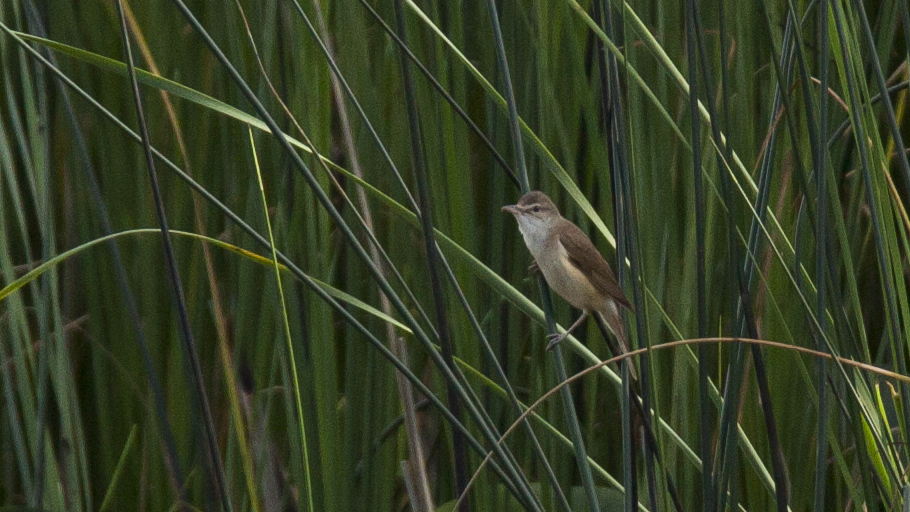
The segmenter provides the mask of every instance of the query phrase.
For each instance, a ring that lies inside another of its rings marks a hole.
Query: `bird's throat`
[[[519,221],[519,228],[525,243],[532,255],[537,259],[546,246],[551,235],[551,229],[546,225],[540,222],[528,221]]]

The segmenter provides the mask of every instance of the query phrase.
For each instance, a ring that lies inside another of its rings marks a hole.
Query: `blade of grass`
[[[0,289],[0,301],[5,300],[26,285],[39,277],[52,268],[98,244],[113,242],[120,238],[136,235],[142,235],[160,233],[158,228],[139,228],[109,234],[84,243],[61,253],[42,263]],[[348,294],[314,278],[307,276],[321,289],[328,295],[393,325],[405,333],[412,333],[407,327],[379,310]],[[272,266],[270,259],[220,240],[195,233],[191,233],[172,229],[169,233],[173,236],[190,238],[229,251],[260,265]],[[283,263],[279,263],[279,269],[292,275],[299,280],[303,281],[294,271]],[[278,252],[279,259],[282,254]],[[271,246],[266,249],[271,250]]]
[[[170,239],[168,223],[160,190],[140,93],[134,65],[129,34],[121,0],[117,3],[126,60],[130,76],[131,88],[145,154],[145,159],[164,247],[166,265],[175,307],[178,317],[185,358],[188,366],[196,402],[201,413],[205,435],[209,465],[215,484],[215,491],[220,497],[222,510],[229,512],[233,509],[228,493],[211,410],[206,394],[200,365],[186,307],[183,289],[176,267],[176,259]]]
[[[415,179],[418,191],[418,200],[424,245],[434,306],[436,323],[443,360],[450,368],[454,368],[453,356],[454,354],[444,292],[439,274],[438,249],[434,235],[432,193],[426,169],[427,166],[419,120],[418,109],[410,67],[410,62],[402,53],[400,62],[410,137],[410,146]],[[455,490],[458,495],[462,493],[467,481],[467,463],[463,440],[458,432],[452,432],[452,441],[455,475]],[[455,418],[461,420],[461,407],[453,383],[448,382],[446,394],[449,408]],[[407,45],[406,26],[399,0],[394,3],[396,23],[400,39]],[[465,504],[460,510],[468,511],[469,507]],[[432,510],[432,501],[428,505]]]
[[[818,26],[818,38],[820,77],[819,112],[819,136],[815,171],[816,175],[817,197],[818,204],[816,228],[816,315],[819,319],[821,332],[826,334],[828,327],[828,320],[826,312],[826,281],[824,267],[827,258],[828,236],[827,207],[827,167],[828,147],[825,143],[828,123],[828,95],[824,92],[828,90],[829,72],[829,49],[827,25],[829,6],[828,0],[821,0],[818,10],[817,22]],[[827,366],[824,361],[819,360],[816,367],[817,379],[818,410],[813,511],[823,512],[825,508],[827,453],[828,442],[827,437],[829,416],[828,412],[827,379]],[[820,339],[816,338],[817,348],[821,349],[823,345]]]
[[[405,427],[410,457],[407,466],[403,465],[411,475],[411,480],[418,491],[416,495],[422,497],[415,503],[423,503],[426,510],[430,510],[432,499],[420,427],[417,417],[413,392],[409,382],[401,374],[396,372],[395,376],[405,420]],[[359,158],[355,144],[352,125],[348,115],[342,81],[337,73],[331,73],[332,91],[342,128],[342,134],[351,169],[355,175],[363,177]],[[319,25],[321,38],[325,43],[326,57],[336,62],[336,53],[318,0],[314,0],[315,14]],[[407,345],[396,334],[392,323],[386,323],[386,336],[396,355],[403,361],[409,361]],[[372,235],[374,228],[372,212],[364,189],[357,187],[358,204],[363,212],[364,230]],[[370,247],[372,257],[380,271],[386,271],[381,263],[383,256],[397,276],[400,275],[376,240]],[[380,291],[379,295],[382,311],[387,315],[391,315],[392,306],[388,298]],[[319,159],[329,177],[333,175],[324,161]],[[427,325],[433,325],[425,313],[420,313]],[[411,295],[412,302],[419,307],[419,302]],[[399,276],[399,282],[404,284],[404,279]],[[352,211],[357,212],[356,208],[351,207]]]
[[[234,366],[229,348],[227,321],[215,269],[209,246],[203,243],[203,258],[206,270],[209,292],[212,298],[212,311],[218,339],[218,351],[229,397],[231,414],[235,424],[247,488],[254,512],[259,511],[259,500],[253,484],[253,472],[247,433],[247,427],[244,423],[237,394],[238,389],[234,373]],[[121,0],[121,6],[130,31],[135,39],[140,53],[153,74],[157,75],[161,74],[141,29],[129,5],[125,0]],[[184,167],[188,174],[192,174],[187,146],[175,109],[168,94],[162,90],[160,94],[167,115],[174,132]],[[201,199],[197,196],[192,196],[194,224],[197,233],[206,234]],[[107,5],[113,10],[112,2]]]
[[[114,471],[102,502],[99,508],[99,512],[103,512],[108,508],[112,495],[113,490],[115,489],[120,478],[127,457],[132,447],[135,443],[138,431],[138,425],[134,424],[126,441]]]
[[[697,331],[699,337],[707,336],[708,331],[705,246],[706,240],[705,211],[706,205],[703,184],[701,153],[701,132],[698,114],[699,93],[697,74],[698,57],[695,40],[696,36],[696,0],[687,0],[685,9],[686,13],[686,53],[688,62],[689,106],[692,147],[695,223],[696,240],[695,245]],[[708,397],[708,382],[709,378],[708,347],[703,345],[698,348],[699,428],[700,435],[699,454],[703,462],[702,475],[702,511],[711,512],[717,509],[714,502],[715,490],[715,466],[709,462],[713,460],[711,451],[712,413]]]
[[[287,312],[287,308],[275,246],[264,186],[255,147],[255,143],[251,127],[249,131],[250,141],[262,202],[269,238],[269,242],[272,248],[271,258],[273,265],[278,292],[280,298],[285,338],[287,345],[289,364],[293,377],[294,391],[300,440],[304,459],[303,463],[306,480],[306,492],[308,511],[314,512],[313,497],[313,489],[310,474],[310,465],[307,444],[306,432],[297,366]],[[251,479],[252,474],[247,473],[251,496],[255,508],[256,496],[254,486]],[[238,429],[243,425],[238,422]]]

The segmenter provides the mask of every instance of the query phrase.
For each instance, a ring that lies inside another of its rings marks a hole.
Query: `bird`
[[[551,350],[562,341],[590,315],[597,315],[620,343],[622,353],[627,353],[629,348],[620,315],[620,308],[633,309],[608,264],[587,235],[575,224],[563,217],[551,199],[541,191],[531,191],[522,196],[517,204],[503,206],[502,211],[512,214],[516,219],[525,244],[533,257],[536,265],[551,289],[576,308],[582,310],[582,315],[562,334],[556,333],[548,336],[547,350]]]

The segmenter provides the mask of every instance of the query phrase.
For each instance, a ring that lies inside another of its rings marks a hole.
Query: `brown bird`
[[[573,306],[583,311],[582,315],[565,333],[549,335],[548,351],[563,340],[591,314],[598,315],[620,343],[622,353],[628,352],[628,345],[620,316],[620,307],[632,309],[609,265],[582,230],[562,216],[550,198],[540,191],[533,191],[524,195],[516,205],[503,206],[502,211],[513,214],[517,221],[524,240],[538,267],[550,287]]]

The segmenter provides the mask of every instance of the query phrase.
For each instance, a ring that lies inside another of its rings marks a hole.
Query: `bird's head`
[[[502,211],[510,213],[514,215],[519,224],[519,227],[523,234],[541,231],[546,231],[550,228],[551,224],[562,217],[557,208],[550,198],[542,192],[538,191],[533,191],[522,196],[518,203],[513,205],[502,206]]]

